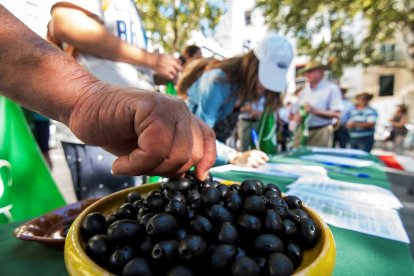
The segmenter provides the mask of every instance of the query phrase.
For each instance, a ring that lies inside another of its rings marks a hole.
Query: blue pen
[[[254,145],[257,150],[260,150],[259,142],[258,140],[258,136],[255,129],[253,128],[252,127],[251,132],[252,141]]]

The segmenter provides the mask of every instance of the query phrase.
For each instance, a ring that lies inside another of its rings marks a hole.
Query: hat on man
[[[317,61],[313,60],[312,60],[308,62],[305,67],[300,70],[301,73],[304,73],[309,72],[315,70],[325,70],[329,69],[329,66]]]
[[[255,54],[259,61],[259,68],[258,76],[261,83],[265,88],[274,92],[285,92],[287,84],[286,77],[288,69],[293,59],[293,55],[294,55],[292,47],[289,41],[284,37],[273,33],[269,33],[260,41],[254,51]]]
[[[362,97],[366,99],[368,101],[369,101],[373,98],[373,94],[365,92],[360,92],[362,93],[358,93],[355,97],[355,98]]]

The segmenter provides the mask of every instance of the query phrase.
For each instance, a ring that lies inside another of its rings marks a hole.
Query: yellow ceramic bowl
[[[87,214],[94,212],[100,212],[107,216],[114,211],[124,202],[126,197],[129,192],[134,191],[145,194],[153,190],[159,189],[159,184],[155,183],[127,189],[107,196],[99,200],[87,208],[79,215],[70,228],[66,238],[64,256],[67,269],[70,275],[112,275],[112,274],[94,263],[86,254],[84,250],[85,246],[80,234],[81,223]],[[304,259],[301,265],[294,273],[298,275],[328,275],[332,273],[335,262],[335,245],[332,233],[328,227],[316,213],[309,208],[305,208],[308,213],[311,217],[317,223],[321,230],[321,235],[320,240],[316,246],[310,250],[304,251]]]

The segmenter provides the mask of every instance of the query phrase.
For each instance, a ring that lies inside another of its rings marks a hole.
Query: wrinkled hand
[[[264,152],[257,150],[249,150],[251,151],[247,151],[243,152],[231,161],[231,163],[239,166],[246,167],[251,167],[256,168],[264,164],[269,160],[268,156]]]
[[[69,126],[75,135],[85,143],[99,146],[119,157],[114,162],[112,168],[114,174],[137,175],[158,175],[166,177],[179,177],[194,165],[196,175],[201,181],[206,178],[209,168],[214,164],[216,155],[214,131],[199,119],[192,115],[182,100],[171,96],[130,88],[123,88],[100,83],[89,92],[79,97],[70,117]]]
[[[155,74],[161,78],[168,80],[174,80],[178,77],[178,73],[182,71],[182,66],[180,60],[173,57],[173,56],[161,54],[153,54],[157,56],[155,56],[155,63],[153,68],[152,68],[155,72]]]

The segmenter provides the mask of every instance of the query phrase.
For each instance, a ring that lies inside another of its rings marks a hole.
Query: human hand
[[[191,113],[183,101],[175,97],[131,88],[120,87],[99,83],[86,93],[80,96],[70,116],[69,126],[75,135],[86,143],[99,146],[119,157],[114,162],[112,168],[114,174],[137,175],[158,175],[166,177],[179,177],[195,165],[195,174],[201,181],[206,178],[209,168],[214,164],[216,155],[214,131]]]
[[[315,108],[311,105],[309,103],[305,103],[304,106],[304,111],[310,114],[313,114],[315,110]]]
[[[251,167],[256,168],[266,163],[269,159],[266,153],[263,152],[258,150],[249,150],[251,151],[247,151],[240,153],[234,159],[229,162],[231,163],[239,166],[246,167]]]
[[[180,60],[173,57],[173,56],[156,53],[155,54],[155,60],[154,64],[152,68],[155,72],[155,75],[157,75],[159,79],[171,80],[175,80],[177,77],[178,73],[182,71],[182,66]]]

